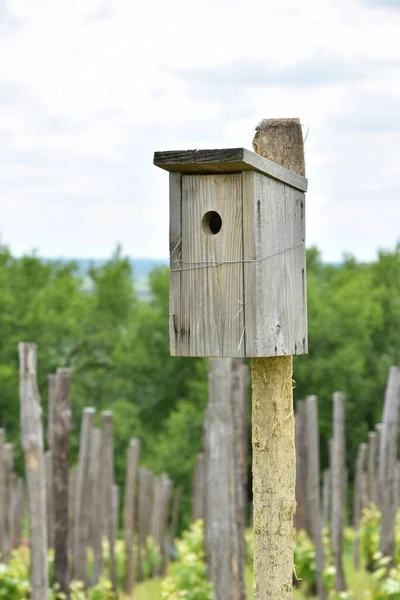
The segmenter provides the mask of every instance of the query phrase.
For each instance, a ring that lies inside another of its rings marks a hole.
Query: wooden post
[[[253,600],[287,600],[292,598],[293,552],[293,517],[295,510],[295,478],[296,460],[294,442],[294,429],[292,359],[291,355],[265,358],[255,358],[251,359],[253,399],[252,429],[253,433],[253,478],[254,562]],[[304,152],[301,125],[298,119],[264,120],[258,127],[253,142],[255,152],[303,176],[305,172]],[[279,346],[280,322],[277,314],[276,327],[276,346]],[[305,303],[298,311],[306,311]]]
[[[1,560],[4,561],[6,556],[7,547],[6,536],[6,476],[5,453],[5,432],[3,428],[0,428],[0,548]]]
[[[115,552],[114,525],[113,498],[114,462],[114,456],[112,434],[112,413],[104,410],[101,414],[101,439],[102,443],[101,460],[105,485],[105,494],[103,501],[106,512],[106,528],[108,540],[110,561],[111,579],[114,593],[118,594],[118,583],[117,568]]]
[[[144,576],[144,557],[147,546],[147,539],[149,532],[149,523],[151,504],[151,476],[148,470],[143,467],[139,468],[139,488],[138,511],[138,532],[139,536],[138,545],[138,580],[143,582]]]
[[[174,501],[173,505],[171,526],[169,540],[169,545],[171,549],[174,544],[178,529],[179,517],[180,508],[183,490],[182,486],[178,486],[175,491],[174,497]]]
[[[322,506],[323,522],[324,526],[330,526],[330,514],[331,492],[331,472],[328,468],[323,470],[323,485],[322,502]]]
[[[15,540],[14,547],[16,548],[20,547],[22,540],[23,527],[23,523],[25,511],[25,487],[23,478],[18,478],[16,488],[16,495],[14,517],[14,532]]]
[[[5,475],[6,489],[6,500],[5,509],[6,513],[5,517],[6,525],[6,558],[8,561],[12,547],[12,498],[14,486],[14,451],[13,444],[9,443],[4,444],[5,460],[5,467],[6,471]]]
[[[380,511],[381,509],[381,492],[379,484],[380,462],[380,458],[382,451],[381,446],[382,448],[383,434],[382,436],[383,428],[383,423],[379,423],[375,425],[377,437],[377,477],[378,481],[377,500],[377,505]]]
[[[54,413],[54,403],[56,380],[56,375],[52,374],[48,376],[48,400],[47,423],[47,437],[48,447],[51,451],[52,447],[52,436]]]
[[[395,549],[395,530],[396,516],[398,507],[397,498],[397,452],[400,397],[400,367],[391,366],[386,389],[384,408],[382,439],[380,462],[379,484],[381,491],[381,509],[382,515],[380,539],[380,550],[384,556],[388,556],[394,559]]]
[[[243,592],[241,582],[242,576],[238,574],[244,570],[244,564],[240,562],[239,533],[236,517],[236,489],[235,480],[236,476],[234,446],[234,428],[231,402],[232,388],[232,359],[218,359],[209,359],[209,402],[204,423],[204,444],[206,460],[206,529],[207,555],[210,577],[213,583],[216,600],[234,600],[242,597]]]
[[[192,520],[193,522],[199,519],[205,520],[205,454],[202,452],[198,454],[195,469],[193,480],[192,505]]]
[[[369,432],[368,437],[368,445],[369,449],[368,456],[368,494],[369,502],[375,504],[373,505],[378,506],[378,494],[377,459],[377,432]]]
[[[71,416],[71,400],[70,396],[71,376],[69,369],[58,369],[55,377],[54,388],[51,393],[53,410],[52,411],[51,441],[53,510],[54,522],[54,581],[59,587],[60,592],[68,598],[70,593],[69,586],[70,581],[69,572],[68,549],[69,525],[69,443]]]
[[[232,359],[232,373],[231,406],[233,425],[233,434],[234,438],[233,449],[234,471],[234,504],[236,528],[234,534],[233,543],[237,543],[238,561],[237,567],[238,587],[238,598],[245,600],[247,593],[245,579],[246,551],[245,531],[246,525],[247,490],[247,464],[249,389],[249,370],[242,359]]]
[[[309,515],[316,556],[316,579],[318,596],[319,600],[325,600],[326,596],[322,575],[325,567],[325,558],[322,534],[322,521],[320,505],[319,466],[320,460],[318,416],[317,397],[313,395],[306,398],[307,420],[308,454],[308,493]]]
[[[332,516],[331,533],[332,547],[334,554],[334,562],[336,570],[335,588],[338,593],[347,590],[343,565],[342,551],[343,533],[343,473],[345,465],[345,395],[341,392],[335,392],[333,396],[333,403],[334,407],[333,416],[334,433],[332,459]]]
[[[89,520],[90,479],[89,474],[90,456],[91,434],[95,412],[95,408],[89,407],[83,411],[80,441],[79,459],[77,471],[77,487],[75,517],[75,536],[74,559],[74,578],[85,583],[85,585],[88,581],[87,566],[87,554],[89,539]]]
[[[30,532],[31,561],[30,566],[31,594],[31,600],[48,600],[47,530],[46,507],[46,480],[43,445],[42,411],[37,382],[37,371],[36,344],[21,343],[17,346],[19,351],[20,384],[21,438],[25,456],[25,469],[27,485]]]
[[[103,532],[101,518],[104,499],[102,496],[102,474],[100,462],[101,444],[101,430],[93,427],[91,439],[91,463],[90,467],[91,479],[92,508],[91,513],[91,541],[93,552],[92,584],[96,586],[103,571],[102,540],[102,536]]]
[[[76,510],[77,481],[77,467],[73,467],[69,475],[68,503],[68,553],[71,558],[71,562],[72,572],[74,569],[74,558],[75,536]]]
[[[368,445],[364,443],[361,443],[358,449],[357,457],[356,461],[355,478],[353,509],[353,528],[358,532],[360,520],[362,516],[362,511],[364,507],[364,494],[363,490],[364,482],[364,477],[366,461],[367,457]],[[359,541],[356,536],[354,541],[353,550],[353,560],[356,570],[358,570],[360,562],[359,551]]]
[[[309,533],[308,515],[307,506],[307,446],[305,400],[298,400],[295,418],[295,438],[296,460],[296,501],[295,526],[297,530],[304,530]]]
[[[136,476],[138,464],[140,448],[140,440],[136,438],[131,438],[127,454],[127,472],[125,488],[124,523],[125,553],[125,572],[124,589],[126,594],[131,594],[134,586],[133,542],[134,540],[134,524],[135,514],[134,507],[136,483]]]
[[[172,488],[172,482],[165,473],[161,482],[161,494],[160,509],[158,538],[157,542],[160,549],[161,559],[161,564],[157,574],[165,576],[167,564],[167,550],[166,545],[168,522]]]
[[[46,484],[47,510],[47,524],[48,546],[50,548],[54,548],[54,515],[53,492],[52,485],[53,487],[52,464],[52,454],[51,450],[45,451]]]

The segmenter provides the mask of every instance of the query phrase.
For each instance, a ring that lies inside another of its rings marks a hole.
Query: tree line
[[[15,349],[20,340],[35,340],[38,347],[38,383],[41,390],[46,420],[48,375],[62,366],[72,371],[72,389],[71,462],[76,462],[79,446],[80,415],[84,406],[93,406],[97,411],[112,410],[114,418],[115,460],[115,481],[123,487],[125,475],[125,450],[132,436],[139,435],[142,441],[142,462],[155,474],[167,472],[176,484],[184,486],[183,513],[189,522],[192,480],[197,454],[201,450],[204,413],[207,403],[208,360],[169,357],[168,310],[169,275],[167,267],[155,269],[150,275],[151,299],[147,301],[141,300],[136,292],[131,263],[119,246],[105,264],[92,264],[83,275],[77,263],[43,260],[36,253],[16,258],[6,246],[0,246],[0,426],[7,430],[8,440],[15,443],[17,469],[22,472],[23,462],[20,440],[18,393],[18,357]],[[318,249],[312,248],[307,251],[309,333],[309,354],[294,359],[295,400],[303,399],[312,388],[318,395],[322,469],[328,465],[328,441],[332,436],[332,388],[339,389],[346,393],[347,440],[350,495],[357,448],[380,418],[388,368],[393,364],[400,364],[400,243],[393,250],[379,251],[374,261],[365,264],[345,255],[339,265],[324,264]]]

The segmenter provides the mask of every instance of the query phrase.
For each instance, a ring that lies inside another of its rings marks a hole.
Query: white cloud
[[[377,246],[392,246],[400,235],[397,178],[400,138],[400,46],[398,42],[400,11],[390,2],[294,0],[253,0],[245,5],[237,0],[174,0],[149,4],[143,0],[54,0],[8,0],[0,0],[0,130],[1,137],[0,206],[2,237],[17,254],[35,247],[44,255],[108,256],[118,241],[133,256],[168,256],[168,177],[152,165],[153,151],[165,149],[243,146],[250,148],[255,125],[263,117],[300,116],[308,134],[306,145],[307,174],[309,181],[307,225],[308,243],[318,244],[327,259],[337,260],[345,250],[365,259],[374,257]]]

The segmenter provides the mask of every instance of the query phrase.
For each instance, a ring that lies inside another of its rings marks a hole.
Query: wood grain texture
[[[46,481],[47,509],[47,525],[48,543],[48,547],[54,549],[54,513],[53,490],[53,462],[51,449],[45,452]]]
[[[10,553],[12,549],[13,538],[12,499],[13,495],[15,474],[14,471],[14,448],[12,443],[7,443],[4,445],[5,457],[5,466],[6,472],[5,476],[6,488],[6,502],[4,508],[6,515],[6,559],[10,558]]]
[[[31,557],[30,566],[31,600],[48,600],[47,528],[46,509],[46,480],[43,441],[42,411],[37,381],[37,370],[36,345],[31,343],[21,343],[18,345],[20,374],[20,398],[21,436],[25,459],[25,469],[28,497]]]
[[[304,400],[298,400],[296,404],[295,427],[296,468],[296,509],[294,523],[297,530],[304,530],[310,535],[309,523],[307,505],[307,446],[306,423],[306,408]]]
[[[53,393],[52,430],[51,438],[52,442],[52,481],[54,528],[54,580],[60,587],[60,591],[69,599],[69,582],[70,584],[68,553],[69,521],[69,461],[71,414],[71,398],[70,394],[71,384],[71,373],[69,369],[57,369]]]
[[[234,424],[231,404],[232,384],[232,359],[209,359],[209,399],[204,426],[204,444],[206,460],[206,549],[210,578],[213,584],[216,600],[237,600],[242,597],[239,573],[239,543],[236,516],[236,477],[234,444],[239,443],[234,438]]]
[[[171,527],[170,529],[169,544],[171,548],[175,543],[175,539],[177,534],[179,521],[181,501],[182,500],[183,488],[182,486],[178,486],[175,490],[174,497],[172,512]]]
[[[243,263],[246,337],[245,341],[246,355],[253,357],[304,354],[308,352],[306,277],[306,262],[305,245],[298,245],[305,241],[305,199],[304,194],[257,173],[243,173],[243,223],[244,255],[245,259],[269,257],[254,263]],[[279,251],[289,248],[293,248],[284,252]]]
[[[243,359],[233,359],[231,377],[232,381],[230,397],[234,439],[233,448],[234,472],[234,519],[236,524],[234,541],[235,545],[235,554],[237,554],[237,563],[234,569],[234,576],[237,580],[236,596],[237,600],[245,600],[247,596],[245,577],[246,553],[245,533],[246,525],[247,490],[247,450],[249,438],[248,431],[249,387],[249,367],[243,364]]]
[[[144,563],[147,544],[147,540],[149,533],[152,497],[152,480],[151,475],[147,469],[143,467],[140,467],[139,472],[139,486],[138,509],[138,581],[143,581],[144,577]]]
[[[180,267],[180,261],[182,253],[181,207],[181,195],[182,177],[180,173],[170,173],[169,180],[170,214],[169,246],[170,256],[170,282],[169,313],[170,351],[172,356],[181,355],[185,346],[181,336],[181,272],[177,271]]]
[[[74,577],[78,580],[87,583],[87,553],[89,542],[90,504],[90,462],[91,434],[96,410],[92,407],[88,407],[83,410],[80,440],[79,458],[77,472],[77,487],[75,517],[75,535],[74,558]]]
[[[379,484],[380,457],[382,450],[381,450],[383,439],[383,434],[382,436],[383,428],[383,423],[377,423],[375,426],[375,430],[377,434],[377,468],[378,486],[377,501],[377,505],[380,510],[381,506],[381,496],[382,496]]]
[[[378,467],[377,452],[377,433],[371,431],[368,435],[368,446],[369,450],[368,455],[368,493],[369,501],[376,506],[378,505],[378,472],[377,465]]]
[[[292,377],[292,355],[267,358],[253,358],[251,362],[253,385],[253,480],[254,532],[254,561],[253,596],[254,600],[290,600],[292,596],[293,552],[293,517],[296,505],[295,494],[296,461],[294,441],[294,419]],[[278,129],[273,121],[264,121],[262,128],[258,128],[253,144],[254,149],[260,154],[291,168],[296,173],[304,176],[304,155],[300,122],[289,123],[286,132],[283,119]],[[261,232],[257,231],[255,235],[258,240]],[[276,155],[271,154],[271,149],[276,151]],[[286,149],[282,153],[282,143]]]
[[[48,395],[47,418],[47,437],[48,447],[51,451],[52,445],[52,435],[54,412],[54,399],[56,380],[56,375],[52,374],[48,376]]]
[[[7,549],[6,520],[6,512],[4,507],[6,506],[6,477],[5,454],[5,430],[0,427],[0,552],[1,560],[4,561],[5,559]]]
[[[298,174],[297,169],[292,169],[292,162],[289,168],[283,165],[281,152],[277,161],[265,158],[263,152],[256,150],[258,154],[243,148],[235,148],[231,149],[198,150],[155,152],[153,164],[170,172],[189,173],[222,173],[237,172],[249,170],[257,171],[302,191],[307,191],[307,181],[303,176]],[[270,157],[274,154],[275,147],[271,152]]]
[[[342,550],[343,536],[343,473],[345,465],[345,395],[341,392],[335,392],[333,396],[333,421],[334,431],[332,461],[332,509],[331,532],[331,538],[334,555],[334,562],[336,570],[335,586],[336,592],[341,592],[347,589],[343,564]]]
[[[192,522],[196,521],[200,519],[205,520],[205,490],[206,486],[205,473],[205,455],[203,452],[198,454],[193,479],[192,502]]]
[[[124,522],[125,559],[125,570],[124,589],[127,594],[132,594],[134,585],[133,541],[134,543],[135,496],[137,473],[138,464],[140,449],[140,440],[133,437],[130,441],[127,453],[127,473],[125,487]]]
[[[104,483],[102,495],[105,512],[103,514],[104,522],[107,534],[110,562],[111,580],[114,593],[118,594],[118,584],[117,567],[115,551],[114,526],[114,513],[113,509],[114,505],[113,495],[114,473],[114,452],[112,430],[113,419],[111,411],[103,411],[101,414],[101,463]]]
[[[368,445],[362,442],[359,446],[357,454],[355,470],[355,479],[353,505],[353,527],[355,531],[358,531],[363,508],[365,506],[364,489],[363,491],[364,483],[364,479],[367,460],[368,449]],[[355,568],[358,570],[360,565],[359,544],[359,539],[356,537],[353,544],[353,560]]]
[[[318,422],[318,414],[317,397],[313,395],[306,398],[307,422],[308,452],[308,495],[309,515],[316,556],[316,579],[318,596],[319,600],[325,600],[326,596],[323,580],[323,573],[325,566],[325,558],[322,533],[322,519],[320,503],[319,473],[320,465],[319,431]]]
[[[323,476],[322,499],[322,508],[323,522],[324,526],[330,526],[330,518],[331,510],[330,512],[331,496],[331,472],[329,468],[323,469]]]
[[[101,430],[97,428],[93,428],[91,434],[91,449],[90,453],[91,457],[90,466],[91,490],[92,505],[91,516],[91,543],[93,551],[93,559],[92,584],[96,586],[103,571],[102,538],[103,533],[101,520],[103,499],[102,492],[102,471],[100,462],[101,450]]]
[[[186,175],[182,177],[182,267],[181,276],[181,321],[177,326],[177,336],[180,336],[180,353],[187,356],[239,357],[245,355],[244,334],[243,285],[242,264],[238,263],[222,265],[210,268],[191,268],[194,263],[209,261],[242,261],[243,255],[241,174],[205,176]],[[215,211],[222,217],[222,227],[219,233],[214,235],[205,232],[202,225],[203,216],[210,211]]]
[[[395,549],[395,530],[396,516],[398,507],[397,500],[397,455],[400,397],[400,367],[392,366],[389,372],[385,395],[383,418],[382,443],[380,450],[380,460],[379,483],[382,495],[381,506],[382,517],[381,521],[380,550],[384,556],[388,556],[394,559]]]

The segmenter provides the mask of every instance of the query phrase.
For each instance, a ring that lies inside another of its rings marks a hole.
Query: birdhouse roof
[[[303,192],[307,191],[308,182],[306,178],[272,161],[244,148],[229,148],[229,149],[166,151],[155,152],[153,161],[155,165],[170,172],[177,172],[189,174],[233,173],[248,170],[257,171]]]

